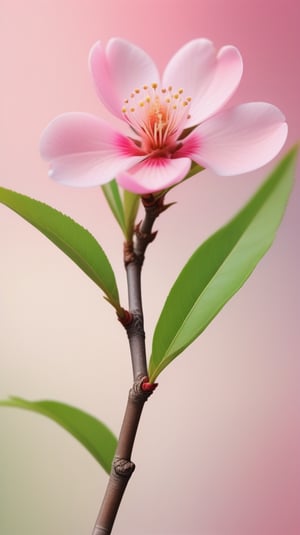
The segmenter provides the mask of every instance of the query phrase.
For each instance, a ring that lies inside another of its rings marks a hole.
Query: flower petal
[[[66,113],[55,118],[46,128],[42,134],[40,145],[41,156],[52,164],[49,174],[53,179],[67,185],[88,187],[102,184],[111,180],[120,172],[131,167],[141,160],[143,156],[139,155],[138,151],[133,142],[114,130],[106,123],[95,116],[83,113]]]
[[[218,174],[225,176],[239,174],[254,170],[264,165],[277,155],[286,140],[288,128],[283,115],[279,109],[269,103],[257,102],[244,104],[220,113],[204,122],[185,139],[182,148],[177,152],[177,156],[188,156],[202,166],[210,168]]]
[[[191,120],[190,124],[198,124],[220,110],[228,101],[239,85],[243,70],[243,65],[242,58],[237,48],[230,46],[224,46],[219,52],[217,56],[214,74],[204,93],[193,102],[190,110],[191,116]]]
[[[192,98],[190,110],[191,119],[188,122],[188,126],[194,126],[218,111],[229,99],[239,84],[242,75],[243,65],[241,56],[238,50],[232,46],[225,46],[217,54],[212,42],[206,39],[198,39],[188,43],[177,52],[170,61],[166,68],[163,78],[163,84],[167,86],[172,85],[176,90],[181,87],[184,89],[184,95]]]
[[[148,158],[136,165],[126,172],[120,173],[117,177],[117,181],[123,188],[138,194],[144,194],[159,191],[169,187],[181,181],[187,174],[192,161],[188,158],[169,159],[169,158],[158,157],[156,158]]]
[[[196,39],[186,44],[176,52],[167,65],[164,72],[162,83],[164,87],[172,86],[176,92],[181,88],[184,90],[183,96],[192,98],[191,111],[194,105],[194,101],[198,102],[213,77],[216,63],[216,52],[213,43],[207,39]],[[189,124],[198,124],[193,122]]]
[[[157,68],[148,54],[138,47],[126,41],[119,38],[110,39],[105,49],[100,41],[95,43],[90,52],[89,60],[89,64],[98,96],[106,107],[116,116],[123,119],[123,115],[121,111],[124,104],[124,100],[128,98],[135,89],[154,82],[158,83],[160,78]]]

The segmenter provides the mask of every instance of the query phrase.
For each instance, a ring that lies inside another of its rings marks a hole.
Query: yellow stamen
[[[176,92],[171,85],[167,87],[160,87],[158,83],[154,82],[149,85],[134,88],[129,98],[125,99],[122,109],[123,117],[133,129],[137,135],[141,136],[141,146],[147,151],[159,149],[168,150],[168,146],[174,142],[175,136],[180,134],[180,130],[185,120],[191,118],[188,114],[190,104],[192,97],[185,97],[183,88],[179,87]]]

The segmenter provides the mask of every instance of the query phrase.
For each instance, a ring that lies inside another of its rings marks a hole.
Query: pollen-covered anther
[[[147,152],[152,151],[164,151],[165,155],[171,152],[175,139],[179,136],[187,121],[191,97],[185,97],[183,88],[179,87],[176,91],[171,85],[167,87],[160,87],[158,83],[152,82],[149,86],[145,85],[135,88],[131,94],[129,99],[124,100],[125,104],[122,109],[125,119],[136,134],[140,136],[141,140],[140,147]]]

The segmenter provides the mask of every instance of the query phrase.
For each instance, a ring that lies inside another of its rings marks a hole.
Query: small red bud
[[[133,317],[132,313],[126,310],[123,310],[122,312],[122,316],[119,316],[118,314],[118,319],[122,324],[125,328],[131,324]]]
[[[146,381],[142,383],[141,387],[144,392],[152,392],[157,388],[158,384],[159,383],[154,383],[146,382]]]

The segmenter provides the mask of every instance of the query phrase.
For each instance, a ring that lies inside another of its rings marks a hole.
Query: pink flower
[[[206,39],[197,39],[187,43],[170,59],[161,79],[153,61],[143,50],[124,40],[116,38],[110,40],[105,48],[99,41],[94,45],[90,53],[89,64],[99,98],[112,114],[125,123],[128,134],[121,133],[100,118],[86,113],[66,113],[55,118],[43,132],[41,140],[41,154],[51,165],[49,173],[53,179],[63,184],[80,187],[101,185],[115,178],[122,187],[139,194],[154,192],[167,188],[179,182],[188,174],[192,161],[221,175],[239,174],[253,170],[265,164],[278,154],[286,139],[288,128],[281,110],[270,104],[261,102],[249,103],[223,110],[225,105],[238,86],[242,73],[242,60],[239,52],[234,46],[225,46],[217,53],[212,43]]]

